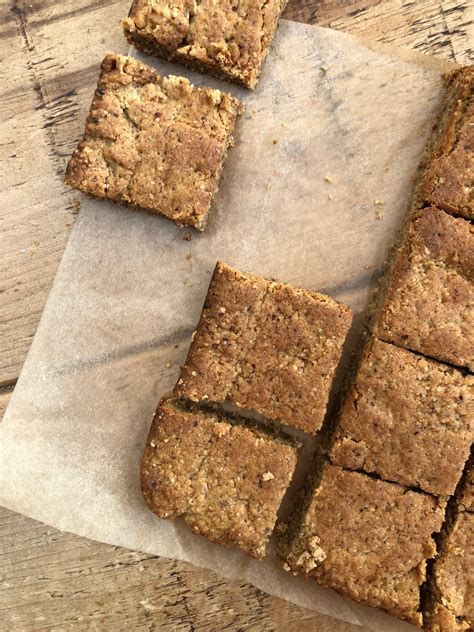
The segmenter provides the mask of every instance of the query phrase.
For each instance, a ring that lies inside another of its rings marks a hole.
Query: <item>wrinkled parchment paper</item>
[[[325,292],[353,307],[356,314],[352,340],[355,345],[370,296],[406,208],[415,170],[441,98],[440,64],[404,58],[390,49],[374,48],[338,32],[283,21],[256,92],[226,87],[244,100],[248,110],[238,125],[235,147],[230,151],[206,233],[180,229],[167,220],[83,197],[81,212],[73,230],[31,350],[0,429],[0,504],[58,528],[108,543],[194,563],[227,577],[249,582],[275,595],[376,632],[410,629],[407,625],[281,570],[271,546],[265,562],[252,561],[238,551],[223,549],[191,534],[181,522],[161,521],[146,509],[140,493],[139,464],[149,426],[159,397],[174,384],[187,350],[217,258],[239,268]],[[196,83],[223,84],[155,60],[160,71],[187,75]]]

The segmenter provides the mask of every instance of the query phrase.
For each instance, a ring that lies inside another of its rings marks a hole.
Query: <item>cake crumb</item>
[[[275,478],[272,472],[268,471],[266,471],[262,476],[263,481],[267,482],[268,481],[272,480]]]
[[[275,528],[275,533],[281,535],[282,535],[287,532],[288,528],[288,523],[284,522],[279,522]]]
[[[325,174],[324,179],[327,183],[332,183],[333,181],[332,177],[330,175],[326,175]]]

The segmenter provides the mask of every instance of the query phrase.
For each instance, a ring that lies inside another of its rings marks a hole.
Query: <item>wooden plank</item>
[[[474,21],[474,3],[470,0],[466,2],[459,2],[455,0],[416,0],[393,0],[389,2],[377,3],[364,9],[340,17],[336,19],[330,18],[326,21],[328,26],[376,41],[417,50],[423,53],[436,56],[462,64],[469,64],[473,63]]]
[[[4,509],[0,509],[0,535],[4,552],[0,558],[1,595],[0,600],[0,619],[5,629],[37,632],[41,630],[214,630],[219,629],[240,630],[323,630],[327,632],[357,632],[360,628],[291,605],[261,592],[249,585],[224,580],[209,571],[195,568],[188,564],[154,558],[148,555],[112,547],[57,531]]]
[[[0,318],[2,343],[0,347],[0,387],[14,382],[19,373],[36,328],[65,246],[79,201],[79,195],[65,188],[62,181],[66,160],[80,135],[101,59],[107,48],[126,51],[127,46],[118,27],[104,40],[97,25],[118,23],[126,4],[122,2],[84,4],[82,12],[76,3],[69,3],[69,12],[65,11],[67,3],[16,3],[13,11],[3,11],[0,29],[0,40],[4,57],[11,61],[0,68],[0,109],[1,113],[0,144],[4,149],[1,158],[3,210],[0,214],[0,250],[3,254],[0,266]],[[71,32],[81,36],[70,37]]]
[[[325,0],[321,1],[315,0],[289,0],[287,7],[284,14],[285,18],[309,24],[318,24],[322,26],[327,26],[330,21],[364,12],[370,7],[381,4],[384,0]]]

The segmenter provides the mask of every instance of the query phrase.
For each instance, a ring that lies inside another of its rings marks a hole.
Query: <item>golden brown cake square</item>
[[[413,212],[408,222],[402,243],[394,259],[393,269],[388,277],[388,283],[374,327],[374,336],[439,360],[474,371],[474,225],[461,218],[455,218],[436,208],[431,207]]]
[[[186,78],[171,76],[162,78],[153,68],[125,56],[110,54],[103,61],[99,80],[85,127],[85,135],[70,159],[65,179],[66,183],[96,197],[108,199],[165,216],[179,224],[204,230],[213,196],[218,188],[220,175],[238,114],[243,111],[243,106],[232,96],[216,90],[193,87]]]
[[[279,506],[292,477],[297,458],[297,446],[293,440],[280,433],[270,433],[234,416],[201,409],[168,399],[160,404],[151,427],[143,459],[141,477],[143,494],[148,507],[161,518],[173,518],[182,517],[194,532],[202,535],[219,544],[239,547],[252,556],[259,559],[264,558],[266,545],[274,527]]]
[[[445,511],[444,503],[427,494],[411,491],[401,486],[372,478],[365,474],[347,471],[326,463],[317,487],[309,491],[303,511],[288,528],[279,542],[279,553],[285,563],[285,569],[312,577],[320,584],[334,589],[363,604],[384,609],[389,613],[418,625],[421,625],[420,600],[420,588],[426,577],[426,561],[435,555],[436,549],[433,534],[441,529]]]
[[[341,355],[346,335],[351,323],[351,309],[319,293],[292,287],[254,275],[240,272],[219,261],[212,279],[202,313],[180,378],[174,392],[176,396],[198,401],[227,402],[307,432],[314,432],[320,428],[324,418],[333,377]]]
[[[331,462],[345,468],[374,473],[383,479],[438,495],[452,495],[461,476],[474,439],[474,377],[454,368],[384,342],[372,339],[366,346],[357,371],[343,404],[337,433],[331,452]]]
[[[137,48],[149,54],[177,61],[199,71],[207,72],[243,85],[248,88],[254,88],[258,80],[262,64],[267,54],[286,0],[224,0],[217,2],[210,0],[161,0],[134,0],[128,16],[122,22],[126,39]]]

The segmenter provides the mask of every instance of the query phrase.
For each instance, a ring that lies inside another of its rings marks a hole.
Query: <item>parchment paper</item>
[[[357,40],[337,32],[283,21],[256,92],[251,93],[225,85],[246,102],[247,112],[238,125],[235,147],[230,151],[207,231],[203,234],[181,229],[166,220],[82,197],[82,209],[73,230],[31,350],[0,429],[0,504],[57,528],[116,545],[191,562],[209,568],[226,577],[248,581],[275,595],[377,632],[411,628],[375,610],[364,608],[313,583],[281,571],[272,549],[264,562],[254,562],[239,552],[218,547],[189,532],[181,522],[160,521],[146,509],[140,493],[139,464],[149,426],[159,397],[174,384],[187,350],[217,258],[239,268],[325,292],[351,305],[357,313],[351,339],[355,345],[368,301],[407,205],[413,177],[442,95],[439,64],[404,58],[392,50],[374,49]],[[188,75],[196,83],[223,84],[153,60],[160,71]]]

